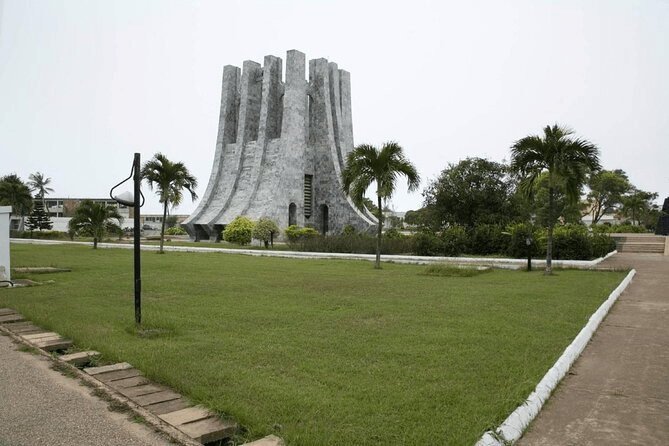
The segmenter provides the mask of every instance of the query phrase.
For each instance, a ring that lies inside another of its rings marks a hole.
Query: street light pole
[[[134,274],[135,318],[136,324],[141,324],[141,273],[140,250],[140,200],[141,190],[140,192],[141,176],[140,170],[141,168],[140,153],[135,153],[134,156],[133,168],[134,174],[133,178],[134,182],[134,228],[133,232],[134,240]]]
[[[139,153],[135,153],[131,172],[129,177],[113,187],[110,191],[110,197],[120,204],[133,208],[134,226],[133,234],[134,242],[134,270],[135,320],[137,324],[141,324],[141,274],[140,251],[140,209],[144,202],[144,198],[140,190],[141,180],[141,159]],[[132,198],[129,192],[125,192],[118,195],[114,195],[114,190],[122,184],[133,178],[134,188],[134,193]],[[142,200],[140,203],[140,196]]]

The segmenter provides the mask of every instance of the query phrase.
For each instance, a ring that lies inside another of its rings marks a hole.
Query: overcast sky
[[[598,145],[604,169],[623,169],[638,188],[660,194],[659,205],[669,194],[669,0],[483,0],[479,1],[253,0],[227,1],[127,0],[0,0],[0,176],[16,172],[25,182],[30,174],[39,171],[52,179],[53,197],[107,197],[111,187],[129,175],[134,152],[140,152],[144,162],[160,151],[173,161],[182,161],[198,179],[200,197],[206,189],[215,150],[223,65],[242,66],[244,59],[262,63],[266,54],[284,58],[287,50],[296,49],[306,53],[307,60],[324,57],[351,73],[354,142],[379,145],[388,140],[398,141],[423,178],[421,190],[448,165],[470,156],[508,162],[512,142],[555,123],[573,128],[577,135]],[[404,182],[392,202],[398,212],[421,207],[422,193],[407,194]],[[161,212],[155,194],[142,187],[149,200],[142,213]],[[174,213],[189,214],[196,207],[187,196]]]

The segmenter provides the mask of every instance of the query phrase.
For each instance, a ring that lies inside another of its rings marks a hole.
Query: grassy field
[[[472,445],[488,429],[499,424],[529,393],[602,302],[624,277],[624,273],[565,270],[547,278],[542,272],[492,271],[469,277],[429,274],[426,266],[387,264],[375,271],[372,262],[267,258],[215,253],[142,253],[143,321],[140,328],[134,325],[132,251],[65,245],[48,246],[12,244],[12,267],[47,266],[72,268],[72,272],[24,276],[40,282],[55,281],[44,286],[0,290],[0,307],[14,308],[38,324],[73,339],[78,347],[99,350],[107,361],[128,361],[152,378],[172,386],[194,402],[231,416],[246,429],[247,440],[273,433],[282,437],[291,445]]]

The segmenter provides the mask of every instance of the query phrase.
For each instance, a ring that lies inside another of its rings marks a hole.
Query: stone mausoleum
[[[217,239],[222,229],[238,216],[245,216],[255,221],[262,217],[273,219],[281,229],[293,225],[314,227],[323,233],[339,233],[347,224],[366,232],[378,223],[371,213],[357,209],[342,191],[341,176],[347,154],[353,149],[350,74],[324,58],[309,60],[309,78],[305,79],[305,55],[297,50],[287,51],[285,77],[283,81],[282,58],[266,55],[263,66],[253,61],[244,61],[242,69],[229,65],[224,67],[218,133],[212,170],[206,190],[197,208],[182,224],[194,240]]]

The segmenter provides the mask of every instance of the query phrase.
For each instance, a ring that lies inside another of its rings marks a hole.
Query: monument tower
[[[211,173],[207,188],[197,208],[182,224],[193,239],[217,239],[222,229],[238,216],[245,216],[253,220],[268,216],[282,229],[292,225],[315,227],[322,233],[338,233],[348,224],[359,230],[368,230],[378,222],[368,211],[360,211],[342,191],[341,174],[347,155],[353,148],[351,105],[350,74],[323,58],[309,60],[309,81],[305,80],[305,55],[298,50],[287,51],[285,81],[282,81],[282,59],[274,56],[265,56],[264,66],[252,61],[244,61],[242,70],[234,66],[225,66],[223,72],[220,114],[215,154]]]

